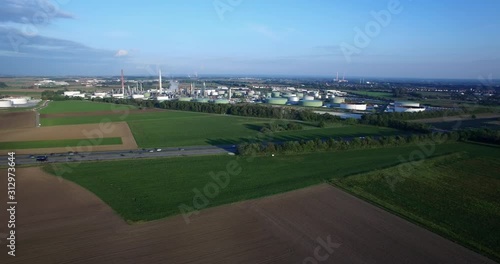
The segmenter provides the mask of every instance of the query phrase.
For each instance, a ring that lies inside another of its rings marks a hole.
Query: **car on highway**
[[[48,157],[45,155],[41,155],[43,156],[38,156],[36,157],[36,161],[44,162],[48,160]]]

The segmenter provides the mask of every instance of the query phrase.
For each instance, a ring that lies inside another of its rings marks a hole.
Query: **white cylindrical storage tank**
[[[220,90],[219,92],[218,90],[218,95],[222,95],[226,94],[226,91],[222,90]]]
[[[169,97],[167,96],[160,96],[156,97],[156,100],[160,101],[164,101],[169,100]]]
[[[334,97],[332,102],[337,104],[341,104],[345,102],[345,98],[343,97]]]
[[[393,104],[396,106],[407,107],[418,108],[420,107],[420,103],[415,102],[403,101],[397,101]]]
[[[249,92],[248,90],[248,95],[251,96],[252,96],[256,93],[252,90],[250,90]]]
[[[313,101],[315,99],[314,96],[311,96],[307,95],[303,97],[303,100],[306,101]]]
[[[16,105],[27,104],[27,102],[28,102],[26,98],[9,98],[9,100],[13,103],[11,104]]]
[[[3,108],[12,107],[12,102],[9,100],[0,100],[0,107]]]
[[[133,97],[131,98],[136,99],[144,99],[144,95],[142,94],[135,94],[131,96]]]
[[[340,105],[340,108],[348,110],[355,110],[362,111],[366,111],[367,107],[367,105],[365,104],[358,104],[348,103],[344,103]]]
[[[297,102],[301,99],[297,96],[290,96],[292,97],[288,97],[288,100],[291,102]]]

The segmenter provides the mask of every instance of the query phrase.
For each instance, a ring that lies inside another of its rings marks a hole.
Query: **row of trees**
[[[434,133],[405,136],[388,136],[376,138],[368,137],[364,138],[344,139],[340,139],[336,140],[332,138],[324,140],[319,139],[298,141],[289,141],[281,143],[267,142],[269,143],[242,143],[237,146],[238,153],[241,155],[262,155],[279,153],[280,154],[290,154],[308,152],[348,150],[400,146],[404,145],[421,143],[430,144],[439,144],[447,142],[471,140],[477,140],[487,143],[500,144],[500,136],[498,131],[474,130],[466,131],[444,133]]]
[[[304,127],[300,124],[295,122],[289,122],[279,121],[277,122],[267,123],[261,128],[260,132],[265,133],[278,132],[285,131],[289,131],[302,130],[303,128]]]

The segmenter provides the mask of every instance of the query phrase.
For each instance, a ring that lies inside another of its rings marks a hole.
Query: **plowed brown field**
[[[3,130],[19,129],[26,128],[34,128],[36,125],[36,113],[33,111],[25,111],[23,112],[10,112],[0,113],[0,132]]]
[[[0,142],[21,141],[36,141],[51,140],[74,139],[95,139],[101,137],[122,137],[122,145],[110,145],[94,146],[90,149],[86,147],[81,147],[78,152],[89,151],[127,150],[138,148],[130,128],[126,122],[112,122],[114,123],[102,124],[68,125],[62,126],[54,126],[33,128],[0,130]],[[17,154],[30,154],[56,152],[66,152],[69,150],[65,147],[58,147],[59,148],[23,149],[15,150]]]
[[[454,263],[494,263],[488,259],[328,185],[322,185],[261,199],[203,210],[187,225],[181,215],[161,220],[129,226],[114,214],[112,210],[91,193],[72,183],[47,174],[35,167],[19,169],[17,173],[18,206],[17,211],[17,257],[8,257],[6,245],[0,246],[0,263],[204,263]],[[2,213],[0,233],[7,233],[6,214]],[[2,212],[6,211],[6,195],[1,195]],[[323,249],[321,241],[330,241],[330,252]],[[0,185],[6,186],[6,177],[0,177]]]

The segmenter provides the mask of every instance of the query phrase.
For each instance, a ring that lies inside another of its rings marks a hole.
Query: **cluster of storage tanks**
[[[315,100],[315,96],[305,95],[302,93],[283,93],[276,91],[265,94],[267,98],[265,102],[272,105],[298,105],[312,107],[323,107],[323,100]]]
[[[28,103],[28,98],[20,97],[22,98],[6,98],[0,99],[0,107],[4,108],[20,106],[25,105]]]

